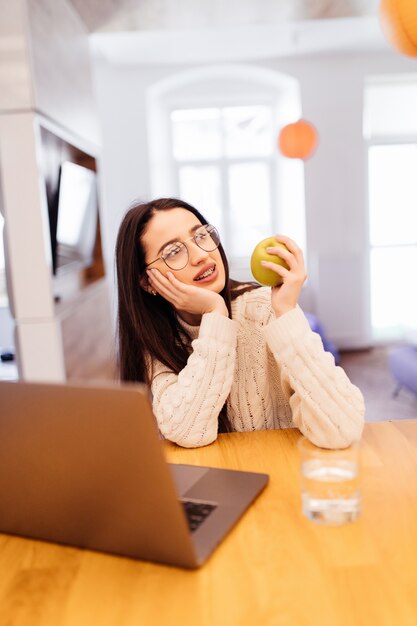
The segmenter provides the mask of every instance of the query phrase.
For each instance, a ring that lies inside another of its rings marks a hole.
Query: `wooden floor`
[[[364,396],[366,405],[366,421],[376,421],[406,419],[417,419],[417,396],[409,391],[402,389],[397,397],[392,394],[397,386],[388,368],[388,354],[395,346],[380,346],[366,350],[342,353],[342,360],[341,365],[345,370],[352,382],[360,388]]]

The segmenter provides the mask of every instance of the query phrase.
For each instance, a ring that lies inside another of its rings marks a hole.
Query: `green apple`
[[[273,247],[280,246],[287,249],[285,244],[278,242],[274,236],[271,236],[258,243],[253,252],[251,258],[251,270],[255,280],[264,285],[274,287],[284,282],[281,276],[273,271],[261,265],[261,261],[263,260],[275,263],[289,269],[287,263],[281,258],[274,254],[269,254],[266,249],[269,247]]]

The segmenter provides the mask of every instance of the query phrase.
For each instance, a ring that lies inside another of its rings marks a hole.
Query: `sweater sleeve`
[[[194,447],[203,446],[213,442],[217,438],[218,426],[218,416],[230,392],[234,372],[237,335],[236,322],[215,312],[203,315],[198,337],[191,344],[192,350],[186,365],[178,375],[168,370],[159,362],[153,364],[153,377],[151,388],[153,399],[153,409],[161,434],[166,438],[184,447]]]
[[[365,408],[363,397],[359,389],[351,383],[343,369],[335,364],[333,356],[324,350],[320,336],[312,331],[300,307],[296,308],[271,322],[264,329],[266,340],[276,360],[280,364],[283,390],[287,389],[293,418],[293,424],[310,440],[316,445],[327,448],[345,447],[360,438],[363,429]]]

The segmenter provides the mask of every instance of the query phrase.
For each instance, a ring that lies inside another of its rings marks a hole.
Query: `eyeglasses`
[[[181,270],[188,264],[189,258],[189,251],[186,245],[187,242],[193,240],[196,245],[201,249],[207,252],[211,252],[218,248],[220,242],[220,238],[218,232],[214,226],[207,224],[197,229],[192,237],[188,238],[183,242],[178,241],[169,244],[164,248],[160,257],[149,263],[144,267],[147,267],[159,260],[163,260],[168,267],[173,270]]]

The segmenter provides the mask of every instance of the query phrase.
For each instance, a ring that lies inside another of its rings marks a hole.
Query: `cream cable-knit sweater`
[[[271,306],[270,288],[259,288],[243,294],[232,302],[232,320],[217,313],[204,314],[199,328],[182,323],[192,336],[192,351],[184,368],[178,375],[168,371],[160,362],[154,362],[152,387],[153,407],[163,437],[186,447],[196,447],[209,444],[217,438],[218,416],[227,398],[228,417],[234,431],[245,431],[296,427],[316,445],[330,448],[343,447],[360,438],[364,420],[364,402],[360,390],[350,382],[343,369],[335,365],[333,356],[324,350],[320,336],[312,331],[299,306],[276,319]]]

